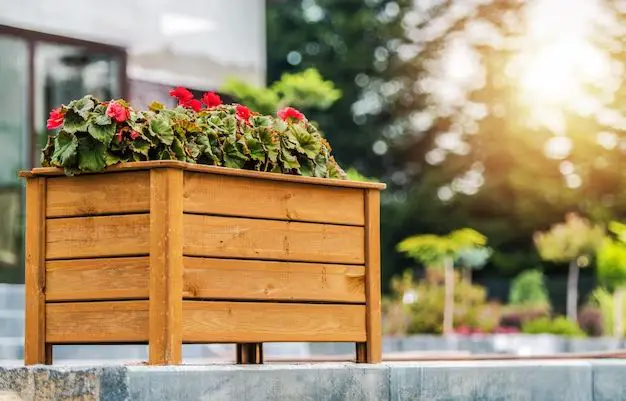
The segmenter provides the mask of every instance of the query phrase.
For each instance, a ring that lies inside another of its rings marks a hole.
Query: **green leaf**
[[[321,148],[321,142],[319,138],[317,138],[306,130],[304,127],[299,124],[292,124],[290,127],[290,131],[292,135],[287,136],[291,141],[295,138],[295,142],[297,150],[302,154],[306,155],[308,158],[313,159],[319,152]]]
[[[239,151],[235,143],[230,140],[227,140],[224,145],[223,149],[224,155],[224,164],[226,167],[237,168],[243,168],[247,160],[246,156]]]
[[[65,113],[64,119],[63,130],[69,133],[86,132],[88,128],[89,124],[89,120],[84,119],[77,113],[70,109]]]
[[[122,161],[121,157],[118,156],[108,151],[106,151],[104,155],[104,159],[106,166],[110,166],[121,162]]]
[[[68,107],[75,112],[81,117],[85,120],[87,120],[89,116],[90,111],[94,110],[95,104],[96,104],[92,98],[88,95],[80,99],[73,101],[69,103]]]
[[[161,140],[161,142],[167,145],[171,145],[174,139],[174,133],[170,122],[168,118],[164,116],[159,115],[154,118],[150,123],[150,132],[156,137]]]
[[[102,143],[90,137],[84,137],[79,140],[78,157],[78,166],[81,171],[90,172],[100,172],[106,167],[105,156],[106,150],[106,146]]]
[[[94,122],[89,124],[88,129],[88,133],[95,139],[107,146],[110,144],[115,134],[116,125],[115,123],[111,123],[107,125],[98,125],[97,118]],[[98,117],[103,117],[102,115]]]
[[[140,138],[138,138],[130,142],[129,146],[132,151],[148,157],[149,152],[151,145],[152,144],[148,141]]]
[[[78,140],[75,135],[74,135],[63,130],[55,137],[54,146],[54,152],[52,155],[52,163],[57,166],[69,166],[75,163],[77,154]]]
[[[236,117],[232,115],[228,115],[222,122],[222,125],[224,129],[227,134],[234,137],[236,135],[237,127]]]
[[[164,109],[165,107],[163,104],[157,101],[152,101],[148,106],[149,109],[153,111],[159,111]]]
[[[176,159],[185,161],[184,160],[186,159],[186,155],[184,149],[183,144],[180,139],[176,137],[173,141],[172,148],[174,152]]]
[[[42,167],[49,167],[54,151],[54,147],[55,137],[53,136],[48,136],[46,145],[43,149],[41,153],[41,159],[40,159]]]
[[[261,161],[265,161],[266,153],[261,142],[253,137],[245,137],[246,145],[249,151],[250,157],[252,160]]]
[[[280,154],[280,159],[282,162],[285,169],[292,170],[296,170],[298,173],[300,170],[300,165],[298,161],[296,156],[292,155],[288,150],[289,149],[282,148]]]
[[[110,117],[104,114],[100,114],[94,119],[94,123],[98,125],[104,125],[102,126],[110,125],[112,122]]]

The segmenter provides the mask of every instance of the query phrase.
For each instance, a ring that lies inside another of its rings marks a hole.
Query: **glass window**
[[[22,247],[21,200],[22,188],[16,174],[18,170],[28,165],[29,144],[28,137],[29,128],[27,116],[28,98],[28,46],[26,42],[18,38],[0,36],[0,87],[2,91],[0,98],[0,281],[17,281],[21,275]]]
[[[41,146],[45,143],[47,135],[46,124],[49,111],[53,108],[89,94],[103,100],[122,97],[119,70],[121,62],[116,56],[109,54],[97,53],[83,47],[45,43],[38,43],[35,48],[35,112],[38,143],[34,150],[38,162]]]

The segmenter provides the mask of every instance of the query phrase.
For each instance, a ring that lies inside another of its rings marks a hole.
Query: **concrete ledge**
[[[150,367],[144,366],[58,367],[0,367],[0,401],[15,400],[65,400],[152,401],[200,400],[215,401],[238,400],[281,401],[301,400],[398,401],[430,401],[517,400],[612,401],[626,399],[626,361],[612,360],[574,361],[494,361],[472,362],[388,363],[378,365],[334,364],[274,364],[247,367],[227,365]]]

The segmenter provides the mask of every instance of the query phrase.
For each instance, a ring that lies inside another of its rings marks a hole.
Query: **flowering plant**
[[[48,129],[60,129],[57,135],[49,136],[47,145],[42,152],[42,166],[62,167],[69,176],[83,172],[98,172],[107,167],[121,162],[155,160],[173,160],[243,169],[328,178],[345,178],[345,174],[331,155],[331,147],[315,127],[297,110],[290,108],[279,110],[276,117],[258,114],[242,105],[224,105],[217,94],[208,92],[198,101],[186,88],[175,88],[169,94],[178,100],[178,106],[171,109],[154,101],[145,111],[135,110],[122,99],[102,102],[89,95],[52,110],[48,122]]]

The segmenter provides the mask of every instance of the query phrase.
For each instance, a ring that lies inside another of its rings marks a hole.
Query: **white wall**
[[[130,78],[157,82],[166,84],[175,83],[202,88],[217,88],[231,74],[257,84],[264,84],[266,63],[265,56],[265,0],[109,0],[105,1],[85,0],[0,0],[0,23],[21,28],[123,46],[127,48],[129,56],[128,72]]]

